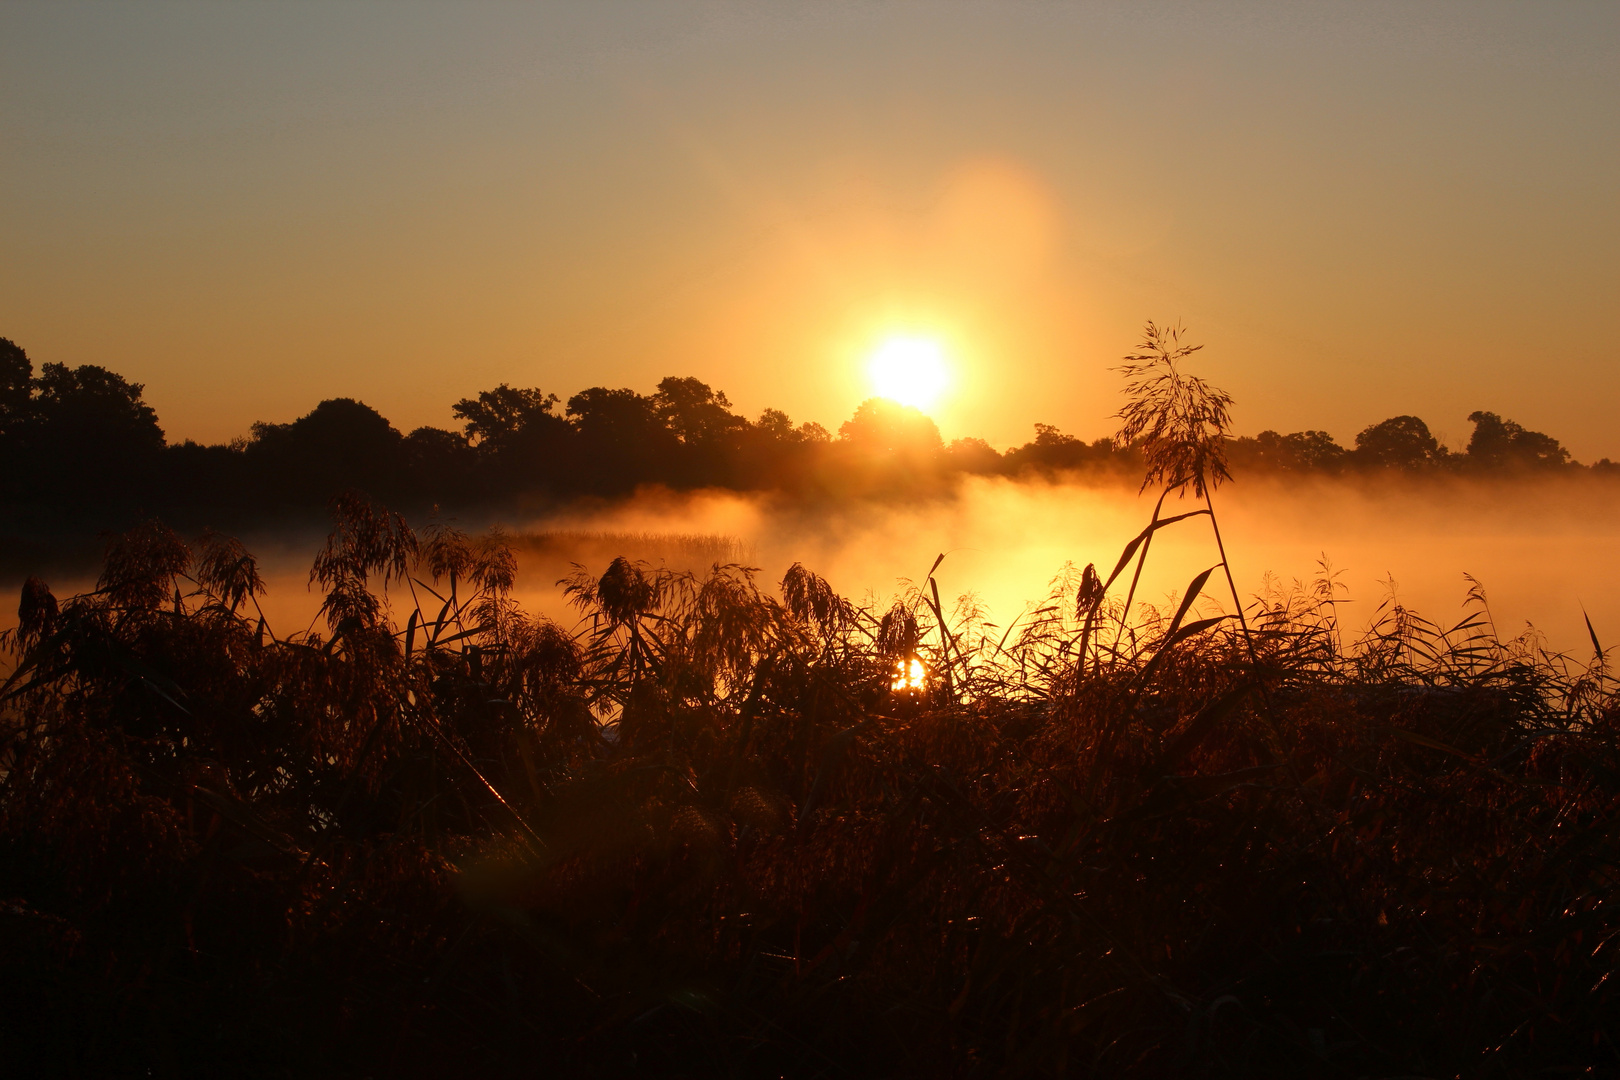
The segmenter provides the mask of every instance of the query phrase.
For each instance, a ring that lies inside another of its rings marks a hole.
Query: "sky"
[[[1200,372],[1234,395],[1237,431],[1326,429],[1348,445],[1359,429],[1395,414],[1416,413],[1456,448],[1467,440],[1469,411],[1486,408],[1558,437],[1582,460],[1620,456],[1620,334],[1620,3],[1463,3],[678,3],[26,3],[0,4],[0,330],[40,362],[99,363],[142,383],[171,440],[224,441],[342,395],[369,402],[401,428],[452,426],[451,403],[503,382],[569,395],[591,384],[650,390],[663,375],[698,376],[751,416],[770,406],[835,429],[871,391],[865,361],[893,335],[937,341],[952,378],[933,412],[945,434],[1022,444],[1040,421],[1091,439],[1111,432],[1120,378],[1109,369],[1138,342],[1145,319],[1186,323]]]

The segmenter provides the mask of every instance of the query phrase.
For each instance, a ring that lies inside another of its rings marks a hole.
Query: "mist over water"
[[[1400,603],[1445,626],[1461,621],[1470,574],[1484,586],[1499,633],[1511,638],[1533,625],[1554,649],[1586,650],[1585,610],[1603,638],[1620,634],[1620,585],[1611,569],[1620,533],[1620,485],[1577,477],[1489,483],[1257,479],[1228,484],[1214,495],[1227,547],[1245,604],[1269,585],[1316,578],[1325,557],[1344,587],[1346,626],[1365,626],[1393,588]],[[734,538],[771,583],[794,561],[803,562],[849,596],[884,598],[899,591],[903,578],[920,583],[938,554],[947,555],[937,574],[944,596],[973,593],[1001,625],[1041,599],[1064,564],[1095,562],[1104,576],[1152,514],[1155,495],[1120,486],[973,478],[951,498],[911,504],[852,504],[832,512],[728,493],[648,494],[611,508],[535,523],[528,528]],[[1160,604],[1180,593],[1195,574],[1219,561],[1208,519],[1199,517],[1159,531],[1137,599]],[[567,567],[520,559],[520,592],[535,607],[556,612],[556,593],[545,576]],[[1211,581],[1206,602],[1230,611],[1230,598]],[[581,560],[593,571],[606,567],[606,552]],[[1171,497],[1165,516],[1196,507]]]
[[[1151,515],[1156,495],[1117,484],[999,479],[967,478],[951,497],[905,502],[857,501],[809,506],[776,496],[651,490],[626,500],[530,518],[463,519],[452,523],[473,534],[493,524],[510,534],[520,568],[514,596],[527,608],[571,625],[574,617],[557,582],[577,563],[598,575],[616,554],[701,573],[716,561],[759,567],[761,584],[772,588],[792,562],[802,562],[853,599],[884,602],[911,582],[920,584],[939,553],[946,556],[936,575],[947,600],[970,593],[1001,626],[1044,598],[1063,565],[1094,562],[1104,577]],[[1488,482],[1255,478],[1228,484],[1215,493],[1216,509],[1245,604],[1269,584],[1311,583],[1326,557],[1342,586],[1344,626],[1365,628],[1391,590],[1409,608],[1446,627],[1463,619],[1469,574],[1483,584],[1498,633],[1508,639],[1533,626],[1550,648],[1584,654],[1589,648],[1583,609],[1604,642],[1620,641],[1620,583],[1613,570],[1620,543],[1620,484],[1590,476]],[[273,630],[281,636],[310,626],[322,598],[307,585],[308,568],[322,537],[311,534],[244,536],[270,587],[261,604]],[[1207,518],[1194,518],[1157,533],[1137,600],[1158,605],[1178,597],[1192,576],[1219,561]],[[89,570],[49,581],[59,597],[94,586]],[[1232,603],[1218,574],[1206,591],[1205,607],[1230,610]],[[1197,507],[1171,497],[1165,516]],[[6,626],[15,622],[14,604],[5,604]],[[1112,593],[1123,598],[1128,572]]]

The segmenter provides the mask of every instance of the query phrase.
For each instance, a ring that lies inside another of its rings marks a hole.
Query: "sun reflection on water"
[[[896,667],[896,676],[890,687],[893,691],[919,690],[924,688],[926,679],[926,669],[922,662],[915,658],[897,660]]]

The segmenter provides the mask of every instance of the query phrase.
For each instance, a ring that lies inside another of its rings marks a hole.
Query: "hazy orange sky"
[[[664,374],[698,375],[751,415],[770,405],[835,428],[869,392],[860,363],[888,332],[939,337],[958,373],[936,414],[947,437],[978,433],[1000,446],[1028,440],[1034,420],[1092,437],[1109,432],[1118,378],[1105,369],[1136,341],[1143,319],[1184,320],[1206,348],[1201,369],[1236,396],[1239,430],[1327,428],[1347,444],[1365,424],[1411,411],[1459,445],[1472,409],[1490,409],[1560,437],[1582,460],[1619,455],[1620,339],[1611,325],[1620,297],[1620,3],[930,4],[889,3],[263,4],[7,4],[0,6],[0,334],[25,345],[36,362],[100,363],[142,382],[171,439],[228,440],[257,420],[288,421],[328,396],[361,397],[402,428],[451,424],[450,402],[503,381],[569,394],[594,384],[649,389]]]

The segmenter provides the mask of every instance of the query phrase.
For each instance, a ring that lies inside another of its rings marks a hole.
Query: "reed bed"
[[[1444,629],[1390,602],[1361,633],[1341,627],[1332,577],[1257,597],[1243,626],[1213,609],[1200,574],[1177,610],[1130,609],[1121,594],[1158,530],[1190,523],[1157,516],[1114,568],[1065,571],[1046,601],[1006,628],[987,624],[969,601],[943,605],[933,575],[882,609],[854,604],[800,566],[769,591],[737,563],[694,574],[617,559],[600,578],[579,571],[566,584],[579,627],[529,617],[511,601],[511,547],[441,529],[417,538],[400,518],[350,497],[311,573],[326,595],[324,631],[279,637],[255,608],[262,589],[252,555],[220,536],[188,545],[155,523],[114,540],[97,590],[59,602],[36,580],[24,588],[5,707],[0,835],[7,1055],[54,1074],[458,1075],[1498,1076],[1614,1068],[1616,697],[1605,650],[1582,661],[1495,636],[1481,592],[1470,618]]]
[[[969,597],[947,605],[932,571],[889,604],[855,604],[801,565],[767,588],[745,564],[717,559],[701,573],[619,556],[600,575],[578,568],[562,583],[579,620],[571,627],[525,613],[511,598],[517,556],[508,537],[425,532],[355,495],[341,498],[309,576],[324,594],[323,629],[280,635],[257,608],[264,587],[251,553],[220,535],[189,545],[155,522],[113,539],[96,590],[60,601],[36,578],[24,586],[0,710],[0,1028],[8,1060],[40,1075],[974,1077],[1487,1077],[1616,1072],[1620,698],[1598,634],[1583,659],[1496,634],[1482,589],[1458,625],[1438,626],[1390,599],[1362,629],[1341,622],[1342,590],[1331,573],[1238,603],[1214,511],[1227,399],[1176,367],[1191,349],[1153,326],[1130,367],[1133,441],[1165,495],[1113,567],[1065,568],[1045,599],[1008,626],[991,625]],[[1217,560],[1164,611],[1135,602],[1137,584],[1161,530],[1209,527]]]

